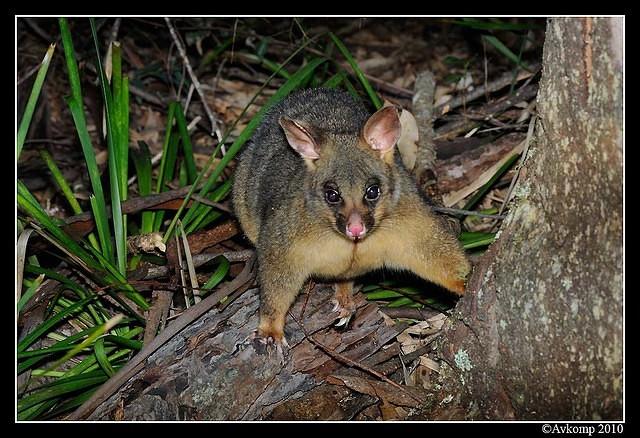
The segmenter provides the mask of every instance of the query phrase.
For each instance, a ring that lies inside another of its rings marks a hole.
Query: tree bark
[[[515,189],[515,201],[496,241],[483,257],[470,279],[467,294],[456,306],[456,317],[448,327],[439,345],[441,358],[447,363],[441,374],[444,385],[436,408],[421,415],[431,418],[597,420],[622,418],[623,299],[622,202],[622,18],[555,18],[548,21],[543,57],[543,70],[537,102],[539,116],[533,141]]]

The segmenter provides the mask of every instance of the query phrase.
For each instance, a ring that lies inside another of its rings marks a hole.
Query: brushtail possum
[[[422,278],[442,286],[462,296],[470,266],[458,241],[442,224],[418,191],[414,179],[410,176],[394,146],[400,137],[401,129],[397,107],[385,107],[372,114],[359,102],[346,92],[333,89],[316,88],[293,93],[270,110],[239,158],[233,189],[233,205],[243,231],[255,246],[259,265],[258,274],[261,290],[258,338],[285,345],[284,328],[286,313],[306,281],[312,277],[336,282],[336,309],[341,322],[346,323],[355,309],[352,297],[353,279],[378,268],[410,271]]]

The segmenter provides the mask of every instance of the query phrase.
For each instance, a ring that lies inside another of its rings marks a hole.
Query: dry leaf
[[[413,115],[408,111],[403,108],[400,115],[401,131],[401,135],[397,143],[397,146],[405,166],[410,172],[415,166],[418,145],[417,143],[419,138],[417,123]],[[392,102],[385,100],[383,106],[383,107],[394,106]]]
[[[420,356],[420,365],[428,368],[436,372],[439,372],[440,368],[440,364],[432,359],[428,357],[423,355],[424,356]]]
[[[417,123],[413,115],[408,111],[403,109],[400,118],[401,125],[402,129],[400,138],[397,143],[400,154],[407,169],[411,171],[415,166],[419,136]]]
[[[484,172],[471,184],[459,190],[443,195],[443,202],[445,207],[451,207],[467,197],[485,184],[497,171],[501,166],[515,154],[520,154],[523,150],[526,140],[524,140],[510,152],[506,154],[503,158]]]
[[[409,327],[397,336],[397,339],[400,344],[403,354],[408,354],[420,348],[430,342],[430,336],[439,332],[446,321],[446,315],[440,313],[424,321],[422,321]]]

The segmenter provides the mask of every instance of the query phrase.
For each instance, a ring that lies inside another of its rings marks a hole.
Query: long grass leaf
[[[40,224],[58,241],[60,245],[68,249],[70,255],[87,267],[92,269],[101,270],[101,266],[77,243],[54,222],[42,208],[21,181],[18,180],[17,184],[18,188],[18,207],[34,219]]]
[[[39,288],[45,278],[43,274],[40,274],[34,281],[20,297],[18,301],[17,308],[17,312],[21,312],[25,304],[32,298],[35,293]]]
[[[496,172],[472,197],[467,202],[462,209],[465,210],[471,210],[476,204],[486,193],[495,183],[515,162],[519,158],[520,154],[518,153],[512,155]]]
[[[187,124],[180,104],[176,103],[175,117],[177,126],[179,130],[181,138],[187,174],[188,183],[193,183],[197,176],[197,172],[193,155],[193,149],[190,137],[187,128]]]
[[[520,67],[532,73],[532,70],[522,62],[520,58],[516,55],[497,38],[491,35],[483,35],[482,38],[490,44],[497,50],[515,64]]]
[[[21,153],[30,125],[33,114],[46,76],[56,45],[54,42],[49,47],[42,61],[36,77],[19,126],[17,135],[16,154],[16,159],[18,159]]]
[[[50,386],[27,396],[18,401],[17,406],[19,412],[44,401],[81,390],[90,387],[94,387],[102,383],[108,379],[108,376],[103,373],[84,377],[66,381],[61,380],[54,386]]]
[[[332,76],[322,84],[323,87],[328,88],[335,88],[341,83],[342,83],[346,76],[346,72],[342,70]]]
[[[230,267],[230,262],[224,256],[219,256],[214,259],[214,262],[219,261],[218,266],[207,282],[202,286],[201,291],[203,297],[207,295],[214,288],[225,278],[229,271]]]
[[[140,196],[146,196],[151,194],[152,188],[152,168],[151,157],[148,145],[143,141],[138,141],[139,149],[132,149],[132,156],[137,176],[138,192]],[[141,223],[140,230],[141,234],[151,233],[153,229],[153,212],[149,211],[144,211],[141,216]]]
[[[71,111],[76,129],[81,145],[92,187],[93,193],[96,198],[93,211],[94,218],[100,217],[104,223],[107,223],[106,205],[99,171],[97,166],[95,154],[88,131],[83,109],[82,106],[83,99],[81,90],[79,73],[73,43],[69,29],[67,20],[64,18],[60,18],[59,23],[65,56],[71,92],[71,96],[66,99],[68,105]],[[110,235],[111,233],[103,228],[102,230],[98,230],[103,253],[108,260],[113,260],[113,251],[111,246]]]
[[[117,266],[121,274],[126,275],[126,261],[127,255],[126,240],[125,219],[122,214],[121,203],[122,200],[120,182],[121,175],[119,167],[120,162],[118,125],[114,103],[113,96],[108,86],[106,76],[102,65],[100,51],[94,19],[90,19],[91,29],[95,48],[99,81],[101,86],[105,107],[105,114],[107,129],[107,140],[109,156],[108,161],[110,184],[112,214],[116,251],[116,256]]]
[[[104,342],[104,338],[100,338],[95,342],[94,347],[94,352],[97,360],[100,366],[103,370],[110,378],[115,372],[113,368],[109,362],[107,355],[105,351]]]
[[[187,233],[191,233],[199,229],[201,229],[207,224],[221,216],[220,212],[212,211],[212,207],[203,207],[201,213],[191,222],[187,228]],[[230,178],[213,191],[209,197],[210,200],[214,202],[218,202],[228,195],[232,187],[232,181]],[[211,213],[219,213],[216,215]]]
[[[331,32],[328,34],[338,49],[345,58],[353,70],[356,76],[361,83],[375,107],[376,109],[380,109],[383,104],[366,77],[349,51],[339,38]]]
[[[24,351],[41,336],[57,324],[72,314],[80,310],[83,306],[96,299],[96,296],[90,296],[77,302],[73,305],[43,322],[18,343],[18,352]]]
[[[84,359],[78,364],[66,372],[64,376],[78,376],[95,370],[99,368],[95,355],[90,355]],[[105,347],[105,351],[108,355],[115,351],[117,352],[108,357],[113,364],[113,361],[121,356],[123,351],[129,352],[129,349],[121,350],[116,350],[116,348],[112,346]],[[128,339],[132,338],[143,332],[143,327],[137,327],[122,336]]]

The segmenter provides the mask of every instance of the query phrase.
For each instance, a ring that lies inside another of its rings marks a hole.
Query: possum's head
[[[305,203],[314,220],[322,221],[349,240],[357,242],[365,238],[373,232],[387,213],[397,201],[399,194],[393,171],[394,161],[394,147],[400,136],[401,127],[397,108],[392,106],[384,108],[371,115],[358,133],[328,133],[301,121],[283,117],[279,119],[289,144],[305,161],[309,178],[305,195]]]

